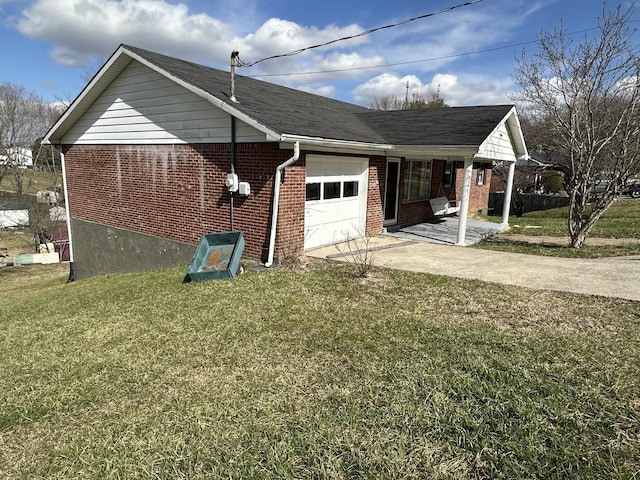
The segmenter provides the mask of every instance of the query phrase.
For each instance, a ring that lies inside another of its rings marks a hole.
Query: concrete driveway
[[[373,265],[410,271],[423,272],[525,287],[620,298],[640,301],[640,256],[593,259],[571,259],[499,252],[466,247],[442,245],[419,241],[383,236],[371,238],[370,247],[373,251]],[[327,258],[340,261],[345,259],[334,245],[307,252],[308,256],[319,258]]]

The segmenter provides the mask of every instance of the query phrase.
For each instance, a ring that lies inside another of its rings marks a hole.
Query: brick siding
[[[197,144],[193,145],[67,145],[64,150],[67,175],[70,213],[74,218],[196,245],[204,233],[231,230],[231,196],[224,183],[230,168],[230,148],[228,144]],[[236,172],[240,180],[250,183],[251,193],[248,197],[233,194],[233,229],[242,231],[246,241],[245,254],[263,260],[267,257],[270,231],[275,168],[291,156],[291,150],[282,149],[275,143],[240,144],[236,147]],[[302,152],[300,159],[285,170],[280,192],[276,256],[296,255],[304,250],[305,165],[306,153]],[[386,164],[386,157],[374,156],[369,158],[366,233],[375,236],[382,230]],[[433,216],[428,200],[403,202],[404,186],[403,177],[407,162],[402,160],[400,172],[398,225],[405,226],[427,221]],[[477,170],[473,170],[469,212],[479,211],[487,208],[491,171],[488,167],[485,185],[475,186]],[[431,196],[439,196],[444,161],[433,160]],[[460,199],[464,172],[462,161],[456,165],[456,196]],[[451,198],[451,189],[445,189],[444,194]]]
[[[399,188],[399,201],[398,224],[401,228],[430,220],[434,217],[428,200],[404,201],[404,174],[407,167],[407,162],[404,158],[401,165]],[[436,159],[432,162],[430,199],[445,195],[448,199],[461,201],[464,175],[464,162],[455,162],[455,186],[443,188],[442,183],[445,161]],[[474,165],[469,202],[469,214],[486,211],[488,203],[491,177],[491,169],[489,164],[486,164],[486,176],[484,185],[476,185],[477,171],[477,165]]]
[[[230,168],[230,146],[225,144],[199,144],[195,145],[145,145],[93,146],[77,145],[65,147],[65,160],[67,173],[70,211],[71,217],[196,245],[203,233],[231,230],[231,197],[224,183]],[[236,151],[236,171],[240,181],[250,182],[251,194],[248,198],[234,193],[233,228],[242,231],[246,242],[245,254],[259,258],[266,258],[271,220],[270,216],[275,168],[291,156],[291,150],[282,150],[274,143],[238,144]],[[297,163],[286,169],[285,183],[281,185],[279,228],[276,248],[281,251],[302,250],[304,219],[304,167]]]
[[[384,221],[384,213],[383,209],[384,203],[384,196],[386,181],[386,157],[371,157],[369,161],[368,180],[367,205],[366,234],[374,236],[380,234],[382,230]]]

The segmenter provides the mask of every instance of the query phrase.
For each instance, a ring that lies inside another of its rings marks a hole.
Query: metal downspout
[[[69,283],[74,281],[74,263],[71,227],[71,219],[69,203],[67,180],[65,161],[61,145],[57,145],[60,151],[62,171],[63,181],[63,187],[65,202],[65,210],[69,247],[69,275],[67,281]]]
[[[298,160],[300,152],[299,142],[295,142],[293,156],[277,167],[274,180],[274,191],[272,211],[272,221],[268,257],[267,261],[264,265],[268,268],[272,266],[273,262],[275,247],[275,242],[277,226],[278,215],[279,195],[281,179],[281,174],[284,169]]]
[[[235,174],[236,158],[236,125],[235,118],[232,114],[231,119],[231,130],[230,159],[230,169],[232,174]],[[233,231],[234,229],[234,196],[233,191],[229,191],[230,197],[230,230]]]

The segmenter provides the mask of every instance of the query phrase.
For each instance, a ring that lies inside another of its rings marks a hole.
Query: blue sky
[[[181,0],[0,0],[0,81],[18,84],[50,101],[71,101],[121,42],[227,70],[231,50],[238,50],[243,61],[248,62],[310,46],[461,4],[466,0]],[[549,31],[561,21],[568,32],[577,32],[596,27],[604,5],[600,0],[478,0],[474,4],[355,39],[290,57],[262,62],[238,73],[367,106],[376,98],[405,95],[407,81],[410,94],[419,92],[426,96],[439,89],[441,97],[451,106],[503,103],[513,103],[509,96],[517,89],[512,80],[514,59],[523,49],[535,54],[535,39],[540,32]],[[640,10],[636,7],[633,22],[640,21]],[[619,2],[608,1],[605,8],[614,8]],[[586,33],[578,33],[573,38],[579,42]]]

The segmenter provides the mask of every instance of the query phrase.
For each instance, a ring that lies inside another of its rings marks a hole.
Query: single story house
[[[63,170],[72,263],[76,279],[101,273],[141,270],[189,261],[203,233],[242,230],[246,255],[270,264],[277,259],[356,236],[381,234],[384,227],[418,224],[435,216],[429,199],[437,198],[459,202],[455,212],[461,217],[459,237],[464,242],[467,213],[487,209],[492,161],[511,162],[528,156],[515,107],[508,105],[447,108],[416,111],[378,111],[238,75],[232,78],[229,73],[127,45],[119,47],[45,136],[44,142],[59,146],[63,155]]]

